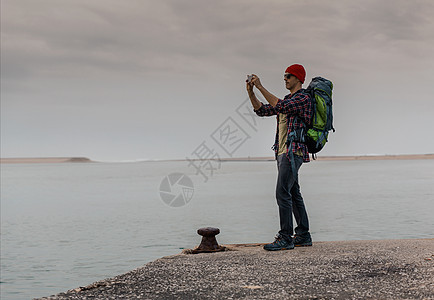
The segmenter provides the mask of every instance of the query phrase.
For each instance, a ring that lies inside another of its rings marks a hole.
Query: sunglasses
[[[292,77],[290,76],[295,76],[289,73],[285,73],[287,74],[284,74],[284,79],[290,80],[289,79]]]

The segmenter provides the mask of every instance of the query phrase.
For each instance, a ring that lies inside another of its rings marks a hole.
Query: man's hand
[[[269,103],[272,107],[275,107],[277,104],[279,100],[277,97],[272,94],[267,90],[263,87],[258,76],[254,74],[252,74],[251,84],[253,85],[251,88],[253,91],[253,86],[255,86],[261,93],[264,97]],[[256,103],[253,103],[256,101],[252,101],[252,103],[254,106],[255,107],[255,104],[257,104],[256,106],[258,106],[258,104]],[[250,92],[249,91],[249,96],[250,96]],[[249,90],[250,86],[248,89],[248,92]],[[249,98],[253,99],[252,98],[252,97]]]
[[[257,89],[259,89],[263,87],[258,76],[254,74],[251,75],[253,76],[251,82]]]

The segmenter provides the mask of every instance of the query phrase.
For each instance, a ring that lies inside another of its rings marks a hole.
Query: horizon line
[[[209,159],[186,159],[188,158],[180,159],[175,158],[173,159],[136,159],[126,160],[104,161],[94,160],[87,157],[79,156],[61,156],[57,157],[8,157],[0,158],[0,163],[70,163],[107,162],[107,163],[146,162],[181,161],[185,161],[189,160],[194,161],[204,161],[208,160],[219,161],[266,161],[275,160],[275,156],[251,156],[227,158]],[[355,160],[390,159],[434,159],[434,153],[428,153],[424,154],[371,154],[349,155],[333,155],[317,156],[317,160]]]

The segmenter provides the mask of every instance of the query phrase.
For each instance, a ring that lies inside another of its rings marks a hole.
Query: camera
[[[253,75],[247,75],[247,82],[250,83],[253,77]]]

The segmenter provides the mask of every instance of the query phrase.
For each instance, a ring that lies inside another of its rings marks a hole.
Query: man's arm
[[[253,84],[248,82],[247,81],[246,86],[247,92],[253,107],[255,111],[259,110],[263,104],[259,101],[253,91]]]
[[[251,101],[253,107],[256,114],[261,117],[268,116],[276,115],[277,113],[274,108],[269,104],[264,104],[258,100],[253,90],[253,83],[251,83],[247,82],[246,87],[250,101]]]
[[[277,104],[275,108],[275,110],[279,112],[279,113],[283,113],[291,115],[302,115],[305,110],[311,109],[311,102],[308,94],[301,92],[299,92],[289,98],[284,97],[286,98],[284,100],[280,100]]]
[[[274,107],[276,106],[279,100],[277,97],[272,94],[266,89],[262,85],[260,81],[259,77],[253,74],[253,77],[251,81],[256,88],[261,92],[264,97],[271,106]]]

